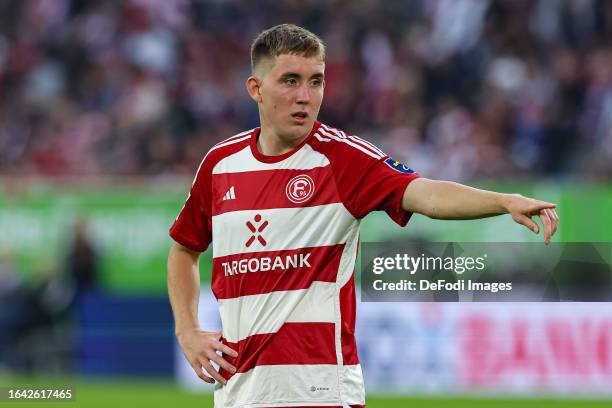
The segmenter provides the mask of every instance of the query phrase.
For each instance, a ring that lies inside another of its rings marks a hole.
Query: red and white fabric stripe
[[[337,293],[337,288],[335,282],[323,282],[313,281],[309,287],[305,289],[273,292],[228,299],[222,299],[218,301],[221,320],[223,327],[223,335],[227,341],[235,343],[255,334],[276,333],[285,322],[312,322],[335,323],[340,310],[335,309],[335,300]]]
[[[336,282],[339,265],[345,244],[338,245],[300,248],[295,250],[271,251],[231,255],[213,258],[212,289],[217,299],[228,299],[252,295],[263,294],[278,291],[299,290],[308,288],[313,281],[330,282]]]
[[[307,207],[264,209],[226,212],[212,217],[213,236],[224,238],[213,240],[213,252],[215,257],[221,257],[229,255],[267,251],[290,250],[311,247],[330,246],[344,243],[352,235],[357,233],[359,222],[346,209],[341,202],[313,207]],[[265,240],[265,245],[258,241],[247,247],[246,243],[255,235],[246,223],[258,229],[258,236]],[[267,223],[264,229],[259,232],[266,221]],[[240,192],[236,190],[236,195],[239,196]],[[256,219],[261,221],[255,224]]]
[[[320,323],[304,322],[300,323],[286,322],[277,332],[270,334],[257,334],[235,343],[224,341],[224,343],[238,352],[238,357],[234,358],[228,355],[224,355],[225,359],[237,368],[237,373],[245,373],[257,366],[266,365],[326,364],[337,364],[334,342],[334,323]],[[227,380],[233,375],[222,369],[221,373]]]
[[[312,149],[311,145],[305,144],[300,150],[285,160],[270,163],[266,163],[256,160],[253,155],[250,146],[247,146],[238,152],[219,161],[213,168],[213,174],[251,172],[263,170],[289,169],[296,170],[306,170],[329,165],[329,161],[326,156]],[[235,143],[244,140],[239,138]]]
[[[299,202],[291,201],[285,188],[278,188],[278,186],[287,186],[290,181],[297,177],[309,177],[314,186],[314,190],[307,203],[309,207],[341,202],[333,177],[331,167],[328,165],[323,167],[316,167],[309,169],[283,169],[213,174],[213,197],[224,197],[228,191],[233,190],[235,198],[228,200],[216,198],[213,203],[213,216],[228,212],[247,210],[284,208],[289,207],[298,208],[304,206]]]

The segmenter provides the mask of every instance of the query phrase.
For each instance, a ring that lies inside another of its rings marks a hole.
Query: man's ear
[[[260,103],[262,102],[262,98],[260,90],[261,82],[259,79],[254,76],[250,76],[246,81],[246,89],[250,96],[255,102]]]

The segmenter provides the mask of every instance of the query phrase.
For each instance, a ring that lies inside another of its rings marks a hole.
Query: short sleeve
[[[413,213],[404,210],[402,207],[403,195],[409,183],[420,176],[420,174],[391,158],[385,158],[374,163],[364,172],[363,176],[359,182],[359,187],[352,203],[353,209],[357,217],[361,218],[373,211],[385,211],[391,219],[401,226],[405,226]]]
[[[421,175],[407,166],[383,154],[376,157],[366,155],[359,151],[347,151],[344,160],[335,160],[334,173],[338,189],[343,202],[347,208],[356,218],[361,219],[373,211],[385,211],[393,221],[402,226],[406,225],[412,214],[402,208],[402,203],[404,192],[409,183]]]
[[[185,203],[179,214],[170,229],[169,234],[175,241],[184,246],[195,251],[202,252],[207,249],[212,240],[211,199],[211,176],[204,162],[202,163],[196,175]]]

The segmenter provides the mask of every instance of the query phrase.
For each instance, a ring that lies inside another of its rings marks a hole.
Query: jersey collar
[[[276,155],[270,156],[262,154],[258,149],[257,145],[257,141],[259,137],[261,131],[261,127],[256,128],[252,136],[250,141],[250,145],[251,151],[254,157],[258,160],[265,163],[274,163],[279,162],[291,156],[301,149],[313,136],[319,127],[321,123],[316,119],[312,129],[306,138],[297,146],[293,149],[287,152],[280,155]]]

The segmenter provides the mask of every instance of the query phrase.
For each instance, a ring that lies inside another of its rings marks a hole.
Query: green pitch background
[[[27,387],[47,387],[53,385],[60,387],[72,387],[76,400],[69,402],[24,402],[14,403],[0,402],[3,406],[26,407],[53,407],[57,406],[77,408],[140,407],[154,408],[161,407],[213,407],[212,395],[206,394],[194,394],[183,391],[170,381],[151,380],[147,381],[138,381],[133,379],[105,381],[82,381],[71,379],[40,382],[33,380],[4,380],[0,379],[0,384],[5,387],[9,385]],[[594,400],[527,399],[519,398],[475,398],[471,397],[417,398],[369,396],[366,402],[368,408],[468,408],[547,408],[552,407],[571,408],[612,407],[612,401]]]

